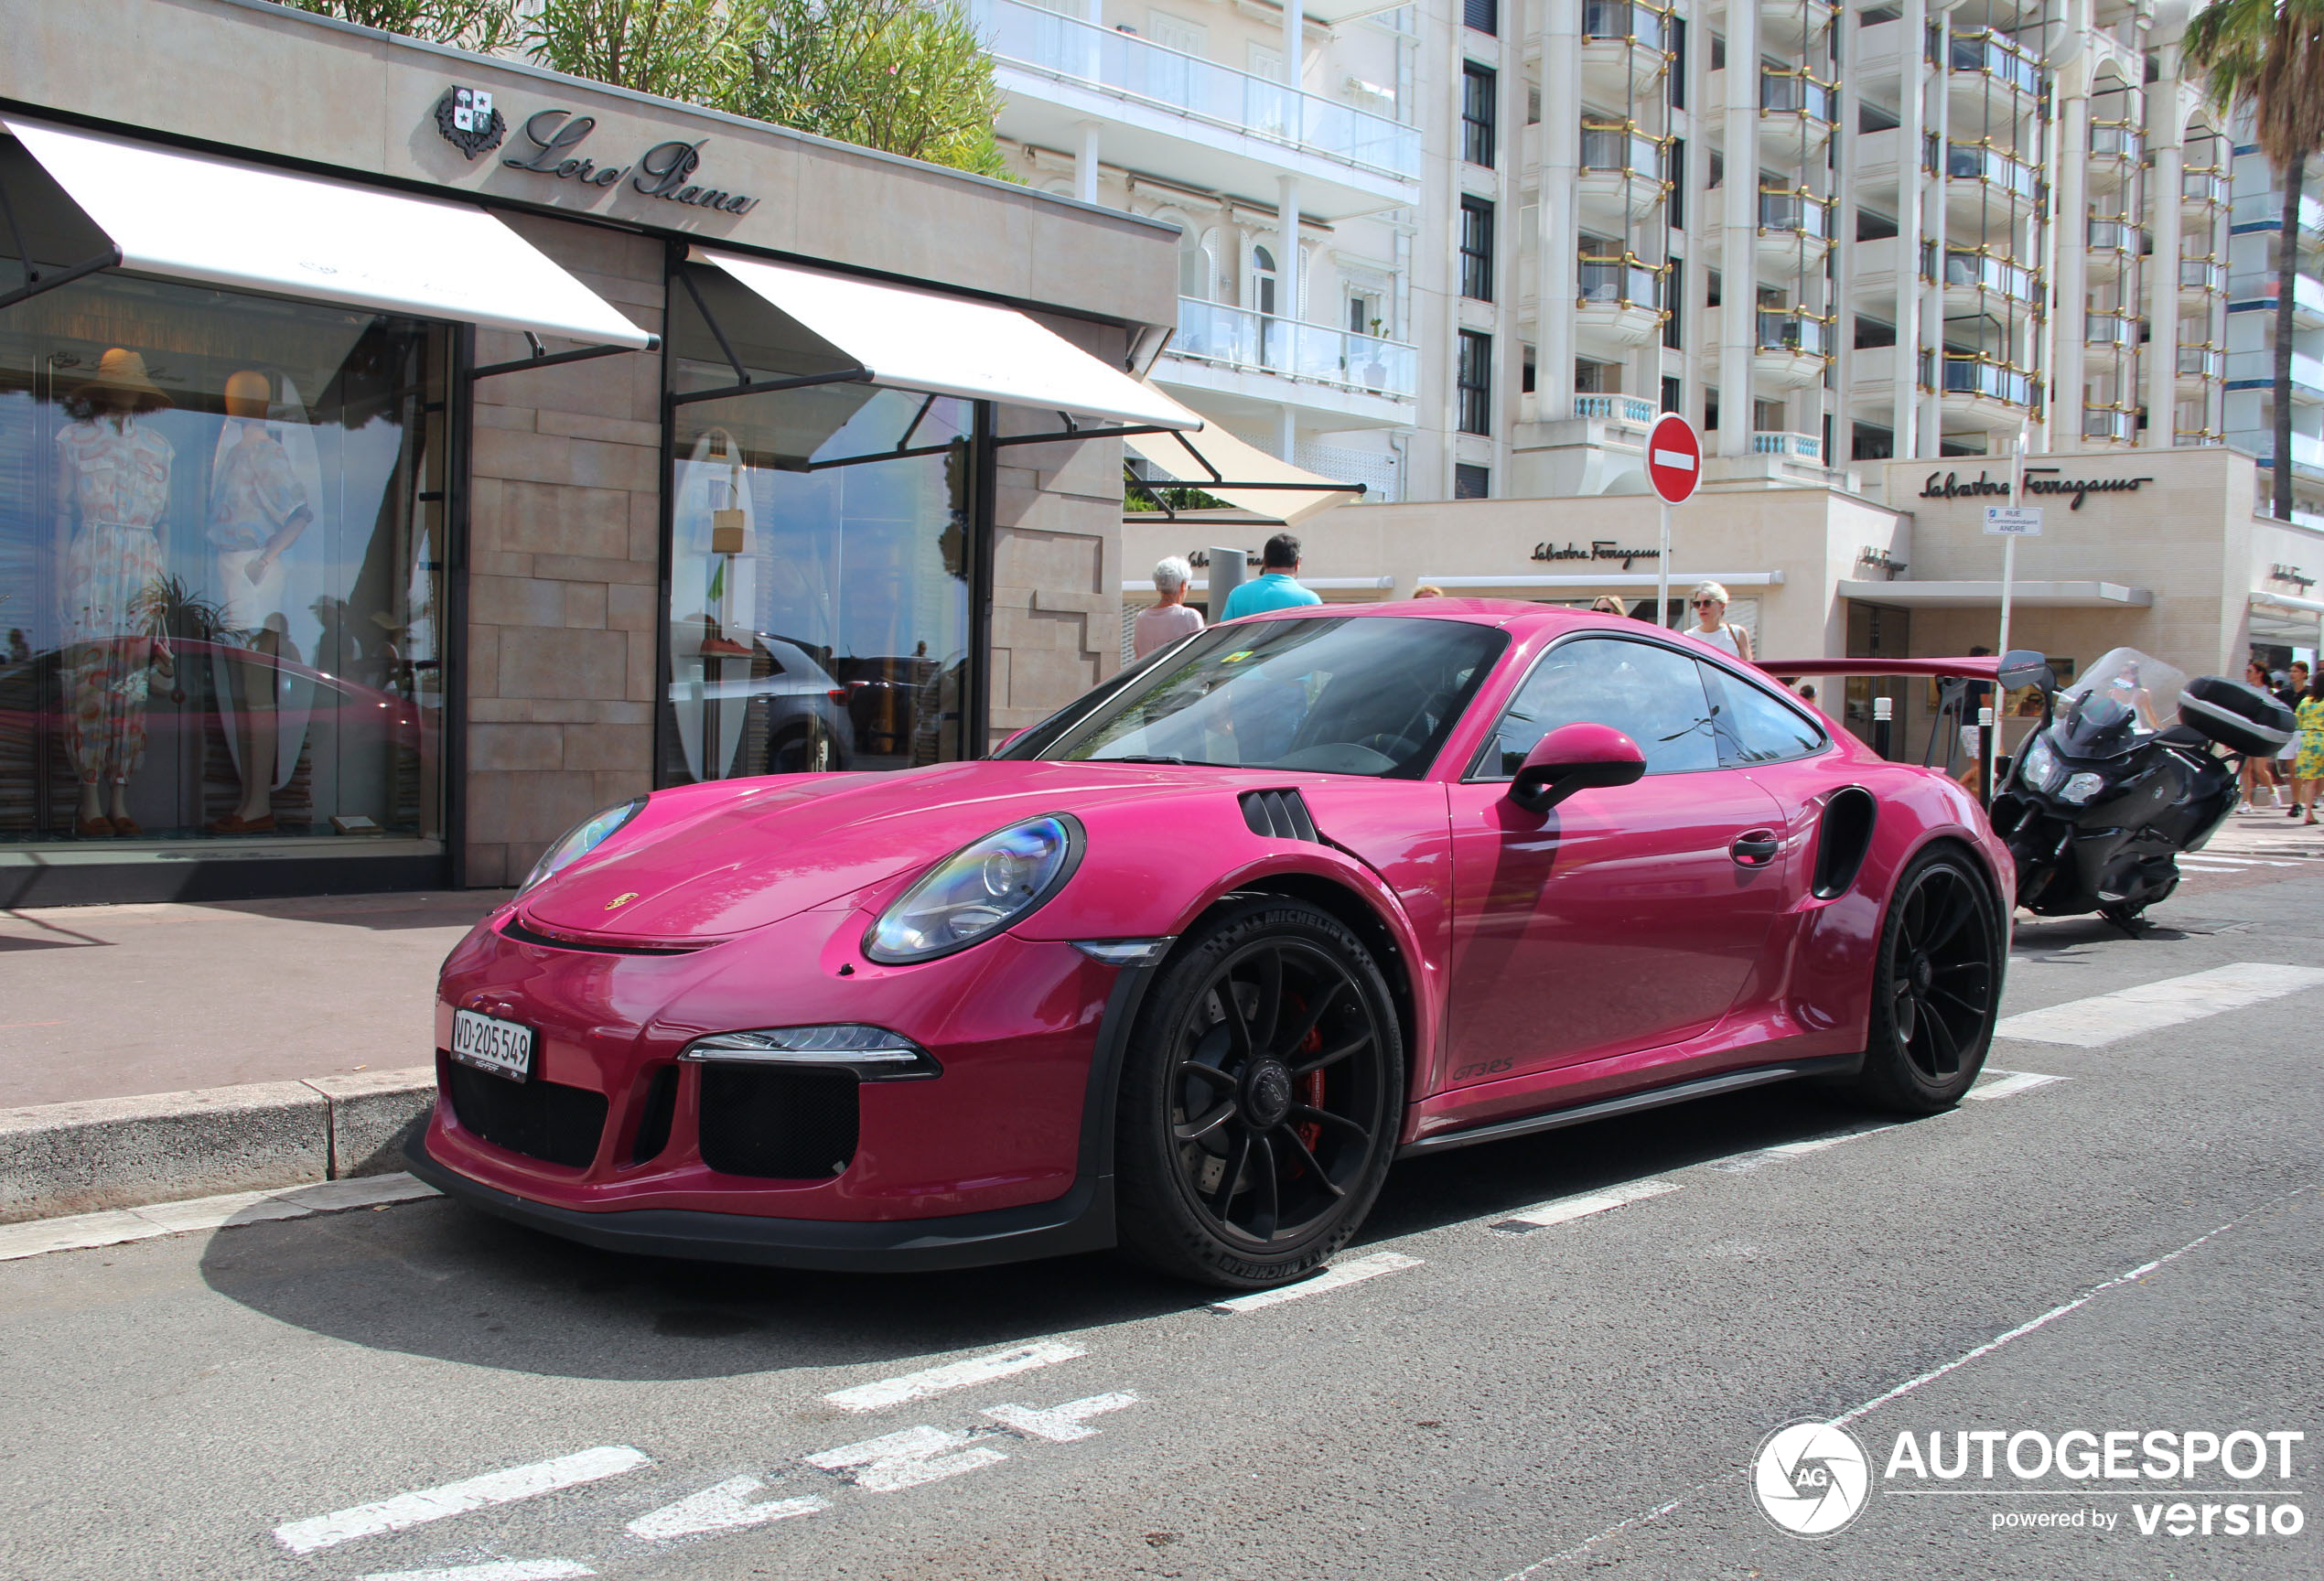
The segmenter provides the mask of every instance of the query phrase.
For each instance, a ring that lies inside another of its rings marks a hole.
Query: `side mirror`
[[[2003,654],[1998,663],[1996,679],[2003,691],[2015,691],[2029,686],[2039,686],[2046,691],[2055,687],[2055,676],[2043,654],[2036,650],[2012,650]]]
[[[1508,798],[1526,812],[1543,813],[1582,789],[1628,785],[1642,778],[1646,766],[1643,751],[1630,737],[1609,726],[1587,721],[1565,725],[1546,734],[1529,753],[1509,788]]]

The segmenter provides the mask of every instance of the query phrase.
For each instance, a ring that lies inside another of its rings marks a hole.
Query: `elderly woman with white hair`
[[[1727,591],[1721,584],[1706,580],[1696,585],[1689,597],[1696,624],[1684,629],[1686,635],[1748,662],[1754,659],[1748,632],[1741,627],[1726,622],[1723,617],[1729,601]]]
[[[1185,558],[1174,555],[1164,558],[1154,567],[1153,581],[1158,597],[1156,603],[1136,614],[1133,633],[1134,658],[1141,660],[1159,649],[1203,629],[1202,616],[1184,603],[1191,577],[1191,567]]]

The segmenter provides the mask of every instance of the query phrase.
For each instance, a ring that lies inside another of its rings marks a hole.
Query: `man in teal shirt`
[[[1229,595],[1220,619],[1228,620],[1273,610],[1320,604],[1320,597],[1296,581],[1301,561],[1300,540],[1288,533],[1278,533],[1267,541],[1262,551],[1262,576],[1239,586]]]

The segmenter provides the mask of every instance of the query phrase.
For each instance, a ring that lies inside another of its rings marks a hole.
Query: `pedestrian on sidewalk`
[[[2299,703],[2296,713],[2301,728],[2298,735],[2299,749],[2295,767],[2295,790],[2298,811],[2305,812],[2304,825],[2316,825],[2315,801],[2324,775],[2324,672],[2312,678]]]
[[[2245,812],[2257,812],[2261,807],[2257,793],[2262,787],[2269,789],[2275,806],[2285,806],[2285,800],[2272,760],[2263,757],[2249,754],[2243,758],[2241,772],[2242,791]],[[2273,694],[2269,675],[2264,664],[2256,658],[2247,663],[2243,677],[2246,683]]]
[[[1697,584],[1690,595],[1689,604],[1696,618],[1696,625],[1682,629],[1687,636],[1722,651],[1748,663],[1754,661],[1749,632],[1741,627],[1726,621],[1725,613],[1730,601],[1727,588],[1717,582],[1706,580]]]
[[[2300,734],[2297,730],[2275,756],[2274,766],[2279,781],[2286,790],[2292,804],[2286,811],[2286,817],[2298,817],[2303,799],[2299,789],[2297,761],[2301,741]],[[2303,662],[2294,661],[2287,672],[2277,672],[2271,679],[2281,679],[2281,683],[2271,687],[2272,695],[2297,717],[2298,705],[2308,687],[2310,668]]]
[[[1320,597],[1296,581],[1301,563],[1300,540],[1288,533],[1279,533],[1267,540],[1262,550],[1262,576],[1235,588],[1227,598],[1221,621],[1278,609],[1321,604]]]
[[[1134,621],[1133,639],[1134,659],[1141,660],[1162,647],[1203,629],[1201,615],[1184,603],[1191,579],[1191,566],[1184,557],[1171,555],[1156,564],[1152,575],[1157,597],[1155,604],[1138,612]]]

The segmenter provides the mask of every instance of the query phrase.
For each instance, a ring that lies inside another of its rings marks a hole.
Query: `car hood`
[[[1198,792],[1231,795],[1246,788],[1286,784],[1286,775],[1221,769],[985,760],[884,773],[767,778],[659,793],[629,831],[527,894],[519,909],[528,922],[561,935],[672,943],[725,939],[844,898],[875,883],[923,867],[990,833],[1033,816]]]

